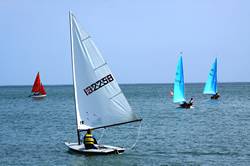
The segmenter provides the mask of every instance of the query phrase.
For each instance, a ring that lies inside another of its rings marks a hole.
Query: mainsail
[[[33,85],[32,90],[32,92],[39,92],[40,90],[41,83],[40,78],[40,76],[39,71],[36,76],[36,78]]]
[[[217,57],[212,65],[211,69],[209,73],[207,81],[205,85],[203,93],[206,94],[216,94],[217,90]]]
[[[141,120],[136,117],[131,108],[114,77],[105,61],[89,35],[78,26],[76,19],[73,14],[70,13],[70,26],[72,65],[73,73],[73,78],[75,99],[76,111],[77,129],[82,130],[102,128],[120,124],[132,122]]]
[[[185,99],[184,88],[184,82],[183,65],[182,57],[181,55],[178,61],[176,72],[175,80],[174,85],[174,89],[173,102],[178,103],[186,101]]]

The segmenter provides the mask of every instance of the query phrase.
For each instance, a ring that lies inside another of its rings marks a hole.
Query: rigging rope
[[[104,135],[104,133],[106,129],[105,127],[102,132],[101,136],[98,140],[97,142],[99,143]]]
[[[142,123],[140,120],[140,125],[138,131],[136,140],[133,145],[129,148],[126,149],[128,150],[132,150],[136,145],[139,139],[140,134],[142,125]]]

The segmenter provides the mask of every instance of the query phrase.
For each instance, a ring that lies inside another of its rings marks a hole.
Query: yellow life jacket
[[[92,134],[86,134],[84,137],[84,144],[94,144],[94,140]]]

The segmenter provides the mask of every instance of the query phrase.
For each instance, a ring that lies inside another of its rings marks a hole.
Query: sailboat
[[[44,86],[43,87],[42,83],[40,79],[40,76],[39,71],[36,76],[36,78],[33,85],[32,89],[32,93],[31,97],[34,98],[38,98],[36,99],[40,98],[44,98],[46,96],[46,92]]]
[[[208,94],[212,95],[211,98],[212,99],[218,99],[220,96],[217,90],[217,58],[216,58],[210,70],[207,81],[206,82],[203,92],[203,94]]]
[[[69,11],[70,28],[71,50],[73,79],[75,104],[76,120],[78,142],[76,143],[65,142],[65,145],[71,150],[86,154],[98,154],[121,153],[125,151],[125,148],[106,145],[99,145],[99,149],[85,149],[84,144],[81,144],[80,136],[82,131],[93,130],[115,126],[133,122],[137,122],[143,120],[138,118],[132,110],[128,102],[104,59],[89,35],[78,26],[75,16]]]
[[[180,56],[178,62],[177,66],[175,79],[174,84],[174,85],[173,102],[175,103],[179,103],[181,108],[191,108],[192,104],[192,97],[191,100],[189,103],[186,102],[184,88],[184,80],[183,63],[182,56]]]

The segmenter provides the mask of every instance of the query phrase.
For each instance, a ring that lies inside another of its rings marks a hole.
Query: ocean
[[[129,149],[125,153],[117,155],[95,156],[86,156],[70,152],[64,144],[65,141],[76,142],[75,110],[72,86],[45,86],[48,96],[42,100],[34,100],[28,97],[31,90],[31,86],[0,86],[0,165],[34,165],[38,166],[51,165],[70,165],[75,166],[95,165],[108,166],[113,165],[117,166],[130,165],[136,166],[145,165],[236,165],[250,165],[250,83],[221,83],[218,85],[221,96],[220,100],[210,100],[210,96],[202,94],[204,84],[185,84],[187,101],[190,97],[194,98],[194,109],[178,109],[176,104],[172,102],[169,92],[173,85],[171,84],[142,84],[120,85],[123,91],[135,113],[143,119],[140,129],[140,123],[133,123],[105,129],[101,129],[93,132],[100,143],[121,146]],[[129,148],[136,142],[138,132],[141,132],[136,145],[133,150]]]

